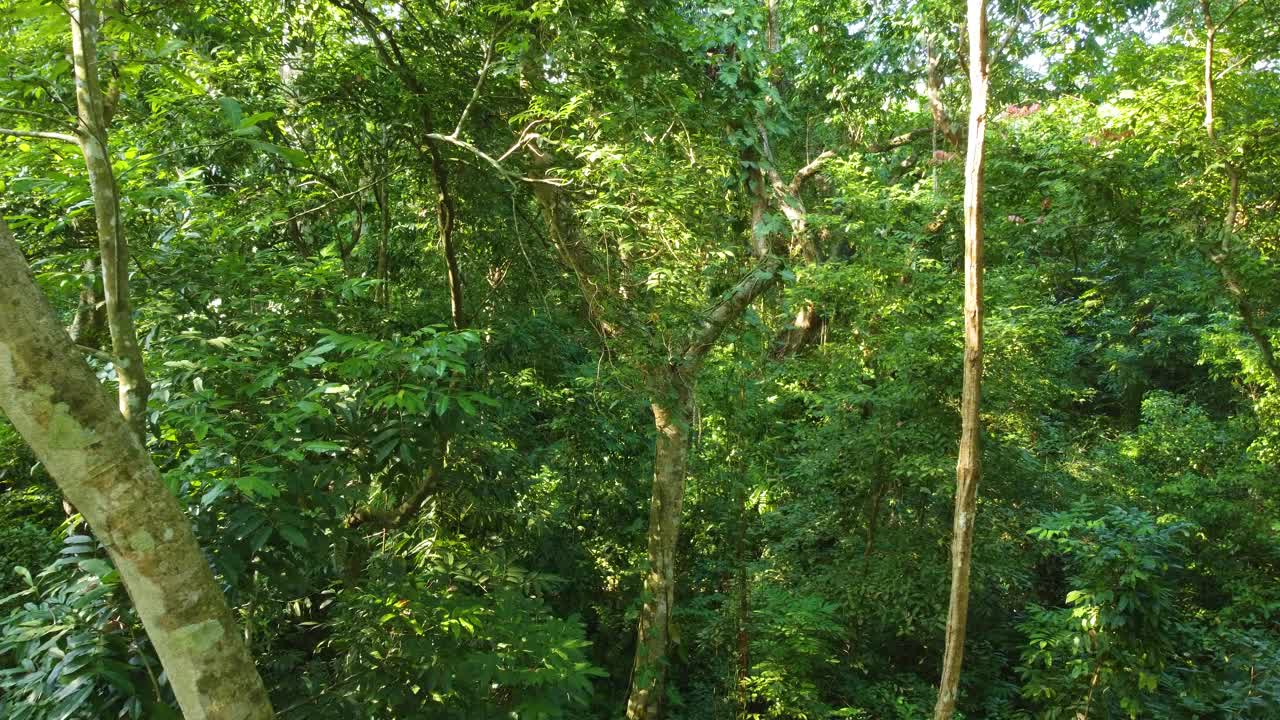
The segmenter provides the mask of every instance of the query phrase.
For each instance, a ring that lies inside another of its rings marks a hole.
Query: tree
[[[0,134],[61,140],[78,145],[83,155],[93,199],[101,259],[105,313],[112,344],[112,359],[118,384],[120,411],[141,440],[146,436],[147,405],[150,387],[135,327],[129,292],[130,257],[121,214],[120,192],[112,166],[108,132],[119,90],[110,95],[102,90],[99,79],[97,41],[101,26],[94,0],[74,0],[69,7],[77,116],[74,131],[70,133],[13,130],[0,128]],[[32,117],[45,118],[41,113],[29,113]]]
[[[0,406],[104,545],[130,594],[186,717],[210,720],[267,720],[273,713],[262,682],[208,564],[198,546],[187,519],[136,436],[103,397],[101,388],[35,283],[6,223],[0,218],[0,304],[7,308],[0,329]]]
[[[962,430],[957,468],[951,561],[951,585],[942,673],[934,720],[950,720],[955,711],[963,656],[970,590],[969,586],[977,487],[982,473],[981,398],[983,363],[983,198],[985,174],[985,136],[987,120],[988,66],[986,0],[969,0],[967,20],[969,40],[970,100],[968,137],[966,151],[964,197],[965,276],[964,325],[965,342],[961,407]]]

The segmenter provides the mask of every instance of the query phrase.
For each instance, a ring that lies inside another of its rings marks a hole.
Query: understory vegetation
[[[965,203],[972,32],[962,3],[949,1],[383,0],[0,0],[0,212],[46,298],[184,511],[270,698],[275,718],[909,720],[934,716],[947,632],[965,345]],[[1280,374],[1273,347],[1280,311],[1280,10],[1275,0],[988,0],[990,85],[985,134],[982,438],[957,717],[969,720],[1261,720],[1280,717]],[[15,720],[181,719],[167,652],[150,639],[115,540],[63,500],[43,447],[14,419],[0,422],[0,717]],[[0,366],[21,368],[0,328]]]

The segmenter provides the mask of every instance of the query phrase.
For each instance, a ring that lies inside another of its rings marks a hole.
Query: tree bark
[[[750,303],[777,283],[783,262],[775,256],[768,256],[719,301],[705,311],[693,329],[687,347],[665,366],[649,373],[655,390],[652,405],[657,433],[653,490],[651,501],[648,542],[649,570],[645,580],[644,599],[638,624],[637,645],[627,709],[627,720],[658,720],[662,715],[667,667],[670,616],[674,601],[675,552],[678,539],[680,516],[685,487],[689,429],[696,405],[694,382],[704,359],[726,327],[740,317]]]
[[[933,720],[950,720],[955,712],[963,657],[969,595],[969,584],[977,485],[981,477],[981,432],[980,405],[983,364],[983,314],[982,293],[983,267],[983,229],[982,216],[984,181],[985,130],[987,110],[988,68],[986,0],[968,0],[969,61],[971,93],[964,204],[965,218],[965,343],[961,408],[962,430],[958,458],[951,558],[952,577],[941,680]]]
[[[102,394],[102,390],[36,285],[5,223],[0,218],[0,307],[5,308],[0,328],[0,408],[26,440],[70,502],[80,511],[116,566],[161,661],[186,720],[267,720],[273,714],[265,689],[213,575],[200,550],[186,518],[133,431]]]
[[[690,424],[694,408],[693,390],[690,378],[681,369],[669,368],[657,379],[652,407],[656,431],[655,463],[648,532],[648,572],[645,577],[643,600],[638,623],[636,651],[626,715],[627,720],[655,720],[661,717],[664,702],[668,643],[670,638],[670,617],[674,602],[676,549],[684,494]]]
[[[389,302],[389,282],[388,249],[390,226],[390,207],[386,187],[386,180],[384,177],[374,185],[374,196],[377,203],[380,215],[380,228],[377,255],[376,276],[380,283],[375,292],[375,300],[386,306]]]
[[[105,308],[99,303],[95,278],[98,274],[97,263],[93,257],[85,261],[83,268],[85,275],[76,311],[71,324],[66,330],[74,343],[89,348],[100,349],[102,342],[101,334],[106,325]]]
[[[73,59],[79,123],[79,143],[85,160],[94,207],[100,248],[107,324],[111,334],[113,363],[118,381],[119,409],[140,441],[145,439],[147,406],[150,389],[133,319],[129,293],[129,251],[123,228],[118,187],[110,159],[103,95],[98,80],[96,38],[99,28],[98,16],[93,0],[72,0],[69,10],[73,45]]]

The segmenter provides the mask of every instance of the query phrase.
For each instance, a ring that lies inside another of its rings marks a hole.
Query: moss
[[[93,442],[95,436],[93,432],[84,427],[71,415],[70,410],[66,403],[59,402],[53,405],[48,427],[49,436],[48,445],[50,449],[65,450],[79,449],[86,447]]]
[[[212,650],[223,638],[225,630],[220,622],[214,618],[198,623],[182,627],[174,631],[173,638],[177,643],[190,649],[193,657],[197,657]]]
[[[134,551],[143,553],[148,552],[155,548],[157,543],[154,537],[151,533],[144,529],[140,529],[128,535],[128,541],[129,545]]]

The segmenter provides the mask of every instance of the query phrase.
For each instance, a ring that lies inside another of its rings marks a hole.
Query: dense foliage
[[[667,718],[917,718],[929,716],[941,666],[961,376],[961,193],[966,93],[963,8],[952,2],[575,0],[327,0],[138,2],[102,2],[98,74],[111,108],[109,146],[130,253],[130,294],[151,391],[145,420],[148,449],[190,517],[282,718],[621,718],[645,605],[656,408],[667,407],[666,370],[689,362],[688,458],[667,651]],[[988,125],[985,438],[960,715],[966,718],[1280,718],[1280,372],[1271,349],[1280,317],[1280,6],[1273,0],[991,1],[992,116]],[[33,720],[177,717],[172,694],[117,574],[16,433],[0,423],[0,716]],[[54,137],[77,126],[66,7],[46,0],[0,0],[0,209],[65,324],[91,323],[77,338],[108,393],[118,378],[102,313],[93,199],[80,152]],[[699,333],[752,280],[768,284],[704,348]]]

